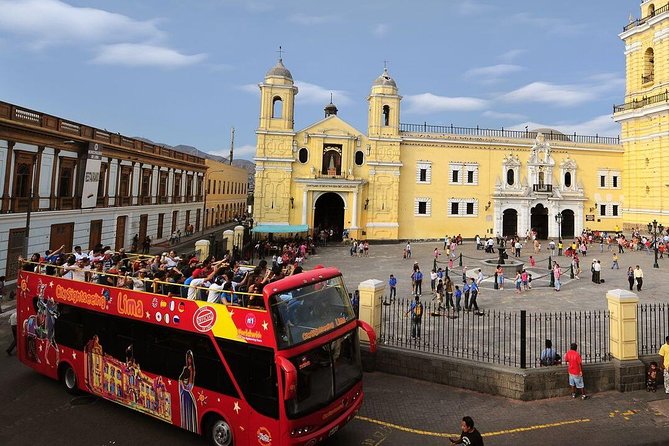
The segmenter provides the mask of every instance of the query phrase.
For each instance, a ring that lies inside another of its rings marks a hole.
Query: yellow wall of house
[[[662,5],[652,2],[646,2],[641,5],[641,21],[630,25],[620,36],[625,43],[626,79],[625,109],[616,111],[613,118],[621,124],[621,138],[624,150],[623,165],[625,175],[623,189],[625,197],[624,216],[624,228],[629,229],[645,226],[654,219],[666,225],[669,211],[665,203],[669,196],[669,158],[666,154],[666,148],[669,143],[669,98],[667,92],[669,85],[669,13],[663,13],[651,16],[649,8],[654,4],[656,11]],[[653,49],[653,70],[649,69],[648,49]]]
[[[206,227],[214,226],[231,220],[237,215],[241,217],[246,211],[246,201],[248,190],[248,172],[244,169],[206,158],[205,162],[207,169],[205,176],[204,186],[206,195],[205,213],[206,217]]]

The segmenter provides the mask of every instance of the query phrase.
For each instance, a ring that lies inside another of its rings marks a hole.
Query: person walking
[[[461,422],[461,433],[460,437],[450,437],[449,439],[452,444],[463,444],[469,446],[484,446],[484,442],[480,433],[474,426],[474,422],[472,418],[468,416],[464,416]]]
[[[13,338],[12,342],[6,350],[7,355],[11,355],[14,350],[16,346],[17,336],[17,314],[15,310],[10,314],[9,321],[11,328]]]
[[[478,285],[472,277],[470,284],[470,290],[469,310],[474,309],[475,313],[480,313],[479,308],[477,304],[477,298],[479,291],[479,287]]]
[[[394,276],[393,274],[390,274],[388,282],[390,292],[390,298],[389,296],[390,301],[392,301],[396,298],[397,288],[396,290],[397,284],[397,280]]]
[[[638,292],[640,292],[642,288],[643,282],[643,272],[639,265],[636,265],[634,272],[634,278],[636,282],[636,288]]]
[[[663,372],[665,392],[665,394],[669,394],[669,336],[665,337],[665,342],[660,349],[658,354],[662,357],[662,361],[660,367]]]
[[[613,259],[611,269],[619,269],[618,257],[617,253],[613,253]]]
[[[632,267],[630,266],[629,265],[627,272],[627,277],[629,285],[629,290],[631,291],[633,290],[634,282],[635,282],[634,271]]]
[[[415,284],[415,288],[414,293],[418,296],[422,294],[422,286],[423,274],[420,270],[420,268],[416,267],[412,276],[412,280],[413,279]]]
[[[406,258],[411,258],[412,255],[410,242],[407,242],[406,248]]]
[[[411,316],[411,338],[421,337],[421,330],[423,310],[423,305],[420,301],[420,296],[416,295],[414,300],[411,304],[406,314]]]
[[[558,263],[554,261],[553,269],[554,281],[555,291],[560,291],[561,284],[560,281],[561,275],[561,271],[560,267]]]
[[[585,390],[582,369],[582,360],[581,355],[577,352],[577,343],[571,343],[569,351],[565,354],[563,360],[568,364],[569,384],[572,390],[572,398],[576,398],[576,391],[579,390],[581,394],[581,399],[585,400],[589,397],[587,396]]]

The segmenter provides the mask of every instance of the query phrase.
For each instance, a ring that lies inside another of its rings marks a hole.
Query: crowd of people
[[[228,252],[219,260],[211,256],[200,261],[195,255],[178,257],[174,250],[153,256],[141,256],[129,254],[123,251],[115,252],[108,246],[98,245],[86,253],[77,245],[72,253],[64,253],[64,246],[54,250],[47,250],[43,256],[36,252],[28,259],[20,258],[21,269],[69,279],[166,295],[210,302],[265,308],[260,294],[265,285],[289,275],[301,272],[302,268],[299,261],[299,249],[294,251],[287,245],[282,256],[275,256],[271,265],[265,260],[261,260],[256,267],[242,265],[241,261]]]

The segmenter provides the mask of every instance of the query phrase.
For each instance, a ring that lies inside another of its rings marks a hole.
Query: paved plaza
[[[457,255],[463,253],[463,265],[471,272],[481,267],[485,276],[478,298],[478,305],[484,309],[543,311],[605,310],[607,306],[606,291],[614,289],[630,290],[626,273],[628,266],[639,265],[644,272],[644,284],[641,292],[634,291],[639,297],[641,303],[669,303],[669,296],[665,289],[668,282],[669,258],[658,259],[660,269],[653,268],[654,253],[645,251],[627,252],[618,255],[620,269],[611,269],[613,254],[605,249],[601,252],[598,244],[592,245],[588,255],[580,258],[582,271],[579,279],[569,279],[570,257],[557,256],[552,259],[559,263],[563,271],[561,292],[556,292],[549,286],[548,261],[549,251],[544,249],[536,255],[532,249],[522,249],[520,258],[533,275],[532,290],[518,294],[514,292],[513,277],[507,277],[504,290],[493,290],[494,267],[482,264],[483,259],[497,259],[497,254],[487,254],[482,250],[477,250],[474,242],[467,241],[457,247]],[[439,267],[447,267],[447,258],[443,251],[443,240],[412,242],[412,259],[403,259],[404,243],[376,244],[369,246],[369,257],[350,257],[349,246],[342,243],[317,248],[317,255],[310,256],[305,268],[311,268],[318,264],[337,267],[342,271],[349,292],[355,290],[360,282],[370,279],[382,280],[386,285],[390,273],[398,278],[398,297],[411,297],[411,276],[413,263],[417,261],[425,276],[423,280],[423,297],[431,296],[429,274],[433,264],[435,246],[441,253]],[[601,260],[603,284],[596,284],[591,281],[590,264],[594,258]],[[455,273],[451,275],[457,284],[461,283],[462,268],[456,258],[454,262]],[[529,267],[528,259],[531,254],[537,260],[536,267]]]

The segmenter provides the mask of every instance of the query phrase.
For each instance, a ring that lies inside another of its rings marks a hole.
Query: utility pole
[[[231,129],[231,141],[229,157],[229,164],[232,165],[233,161],[234,144],[234,140],[235,130],[233,126]]]

